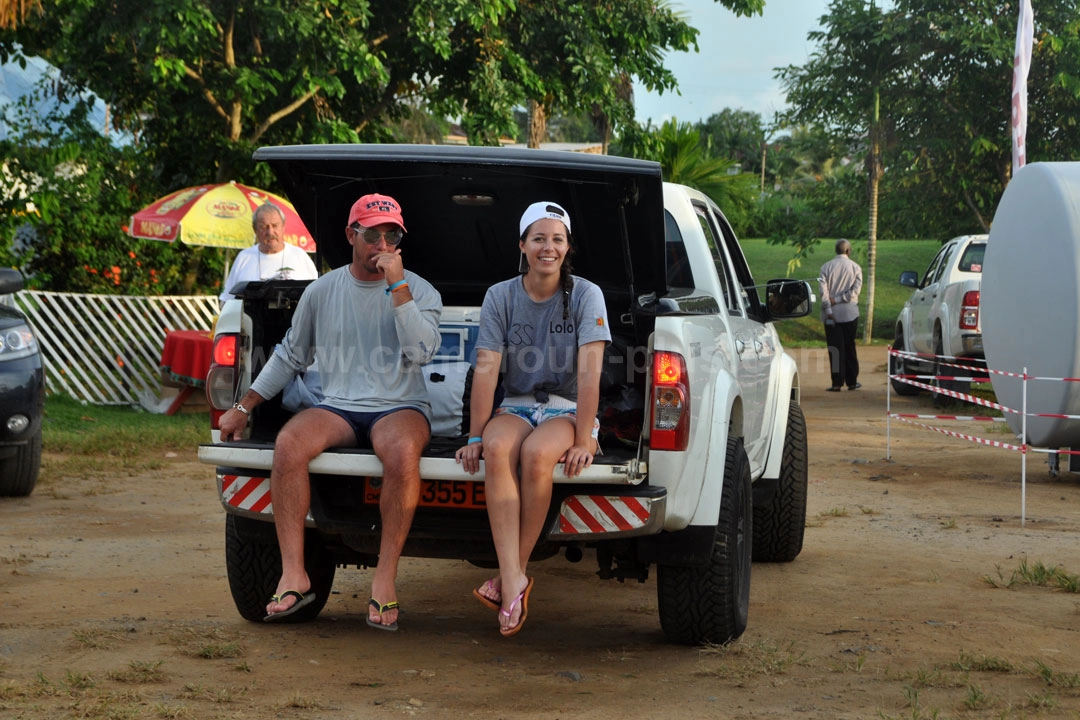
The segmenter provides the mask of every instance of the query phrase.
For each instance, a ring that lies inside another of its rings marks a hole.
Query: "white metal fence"
[[[40,344],[46,369],[46,383],[48,393],[65,393],[76,399],[99,405],[115,405],[156,403],[161,387],[159,364],[166,332],[178,329],[210,330],[219,311],[217,296],[160,296],[150,297],[23,291],[15,295],[15,305],[26,313]]]

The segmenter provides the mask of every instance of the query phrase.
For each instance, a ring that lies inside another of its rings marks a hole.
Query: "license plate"
[[[484,482],[436,480],[421,480],[421,489],[419,503],[420,507],[472,509],[486,509]],[[378,504],[381,490],[381,478],[369,478],[365,478],[364,501],[368,504]]]

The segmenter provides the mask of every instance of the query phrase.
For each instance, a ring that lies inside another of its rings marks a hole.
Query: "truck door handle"
[[[746,349],[746,345],[744,341],[740,339],[736,338],[735,341],[735,348],[738,354],[743,354]]]
[[[758,340],[754,341],[755,352],[759,354],[762,352],[764,346],[762,342]]]

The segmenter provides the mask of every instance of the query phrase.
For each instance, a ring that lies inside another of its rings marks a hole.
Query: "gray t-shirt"
[[[414,300],[394,308],[385,280],[359,281],[343,266],[320,277],[306,288],[297,305],[290,329],[250,388],[264,398],[274,397],[297,373],[303,372],[317,358],[325,405],[349,411],[376,412],[403,405],[417,406],[429,414],[429,402],[421,366],[431,360],[439,349],[441,340],[438,328],[442,310],[441,295],[426,281],[408,270],[404,273]]]
[[[591,342],[611,340],[603,295],[599,287],[589,281],[574,275],[568,317],[564,319],[564,294],[561,290],[548,300],[536,302],[529,297],[523,286],[523,275],[492,286],[487,292],[482,306],[477,347],[503,354],[503,387],[507,395],[531,394],[538,390],[577,401],[577,347]]]

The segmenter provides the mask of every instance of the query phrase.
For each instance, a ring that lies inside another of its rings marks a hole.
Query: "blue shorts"
[[[517,395],[507,396],[495,411],[495,415],[512,415],[527,421],[534,429],[540,424],[554,418],[564,417],[576,422],[576,403],[556,395],[550,395],[547,401],[542,403],[536,401],[533,395]],[[594,440],[598,439],[599,427],[599,419],[594,419],[592,434]]]
[[[371,447],[370,432],[375,423],[384,417],[403,410],[414,410],[420,414],[428,424],[430,434],[430,422],[424,412],[419,407],[406,405],[383,411],[372,412],[350,411],[337,408],[323,404],[319,404],[314,407],[332,412],[346,421],[352,429],[356,437],[357,447]]]

